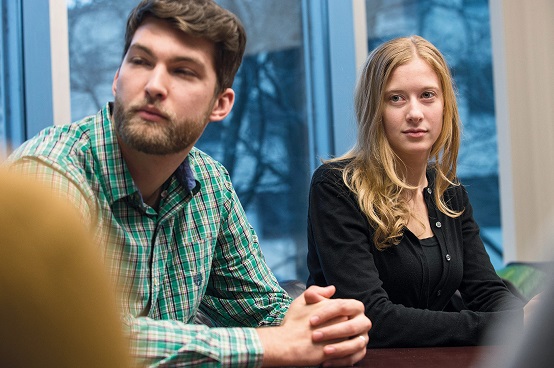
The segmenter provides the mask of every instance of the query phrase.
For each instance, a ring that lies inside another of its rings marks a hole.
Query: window
[[[491,41],[488,0],[458,0],[454,1],[432,0],[402,0],[380,1],[366,0],[368,44],[369,51],[383,41],[396,37],[417,34],[424,37],[436,45],[445,56],[451,68],[458,92],[458,104],[463,125],[463,134],[458,163],[458,175],[468,191],[474,211],[474,216],[482,231],[481,235],[495,267],[502,267],[501,233],[498,176],[498,158],[495,121]]]
[[[311,172],[319,163],[319,159],[344,153],[355,140],[352,99],[356,73],[355,51],[352,43],[353,9],[338,1],[304,0],[219,0],[222,5],[239,15],[245,24],[249,39],[247,52],[234,86],[239,95],[232,113],[224,122],[210,125],[198,145],[227,167],[250,220],[260,236],[260,243],[269,264],[280,279],[307,279],[305,263],[307,194]],[[501,245],[498,188],[498,166],[493,98],[488,5],[487,0],[397,0],[383,1],[365,0],[368,50],[388,38],[416,33],[428,38],[445,53],[451,66],[460,94],[459,100],[464,127],[464,136],[459,162],[459,175],[468,189],[483,236],[490,250]],[[48,13],[44,8],[46,2],[2,0],[0,75],[0,145],[4,151],[8,142],[16,146],[40,129],[53,123],[50,94],[50,56],[43,49],[50,39],[44,24]],[[111,83],[122,56],[124,26],[128,12],[136,4],[136,0],[67,0],[71,80],[71,121],[94,113],[107,101],[112,99]],[[33,32],[24,32],[25,24],[31,24]]]
[[[222,163],[228,169],[238,195],[250,221],[258,234],[261,246],[269,265],[279,279],[298,278],[305,268],[305,260],[296,258],[306,246],[306,228],[307,196],[310,172],[304,65],[302,35],[301,2],[293,0],[249,1],[221,1],[219,3],[239,16],[245,26],[248,36],[247,51],[235,81],[236,103],[230,116],[220,124],[210,124],[197,145]]]

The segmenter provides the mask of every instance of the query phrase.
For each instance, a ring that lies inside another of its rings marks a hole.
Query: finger
[[[371,327],[371,321],[364,315],[358,315],[360,316],[333,324],[320,325],[316,330],[312,332],[312,338],[314,342],[329,341],[344,339],[348,339],[352,336],[357,336],[359,335],[366,336]]]
[[[323,366],[340,366],[351,365],[362,359],[366,355],[368,337],[365,335],[360,335],[353,338],[337,343],[324,346],[324,352],[326,356]]]
[[[326,301],[326,304],[319,311],[318,309],[317,315],[313,316],[310,320],[313,327],[317,326],[327,321],[335,318],[338,316],[347,316],[349,319],[364,313],[364,304],[356,300],[350,299],[331,299]]]
[[[333,296],[336,290],[334,286],[321,287],[317,286],[310,286],[304,293],[304,297],[307,304],[313,304],[321,301],[327,299],[331,298],[332,294]]]

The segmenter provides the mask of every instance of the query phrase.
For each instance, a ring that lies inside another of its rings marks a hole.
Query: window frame
[[[65,0],[38,1],[34,0],[2,0],[2,7],[5,14],[3,28],[9,31],[2,35],[3,57],[2,63],[4,111],[6,140],[12,147],[16,147],[45,128],[53,124],[70,123],[70,111],[69,66],[67,36],[67,6]]]
[[[23,75],[23,55],[22,16],[21,1],[2,0],[1,4],[2,8],[2,16],[0,20],[0,24],[2,31],[0,37],[2,44],[2,58],[1,63],[2,79],[2,83],[0,87],[2,89],[3,129],[4,133],[1,154],[7,154],[9,149],[8,144],[15,146],[19,145],[25,138],[25,133],[24,124],[21,124],[24,120]]]

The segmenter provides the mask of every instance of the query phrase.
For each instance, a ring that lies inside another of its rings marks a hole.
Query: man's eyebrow
[[[150,55],[150,56],[154,56],[154,55],[151,49],[141,44],[135,43],[136,44],[132,44],[129,48],[129,50],[132,50],[137,49],[137,51],[142,51]]]
[[[185,56],[177,56],[172,58],[171,59],[172,62],[185,62],[192,63],[200,67],[204,68],[204,63],[199,59],[195,57]],[[156,56],[152,50],[148,47],[144,45],[139,43],[135,43],[135,44],[130,45],[129,50],[135,50],[144,52],[150,56],[155,58]]]

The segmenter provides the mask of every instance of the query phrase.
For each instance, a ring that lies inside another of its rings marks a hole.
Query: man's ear
[[[209,121],[220,121],[224,119],[230,112],[233,106],[235,98],[235,92],[230,88],[228,88],[220,94],[216,99],[213,106],[212,111],[209,117]]]
[[[112,93],[115,97],[117,90],[117,83],[119,76],[119,68],[118,68],[114,76],[114,78],[112,84]]]

